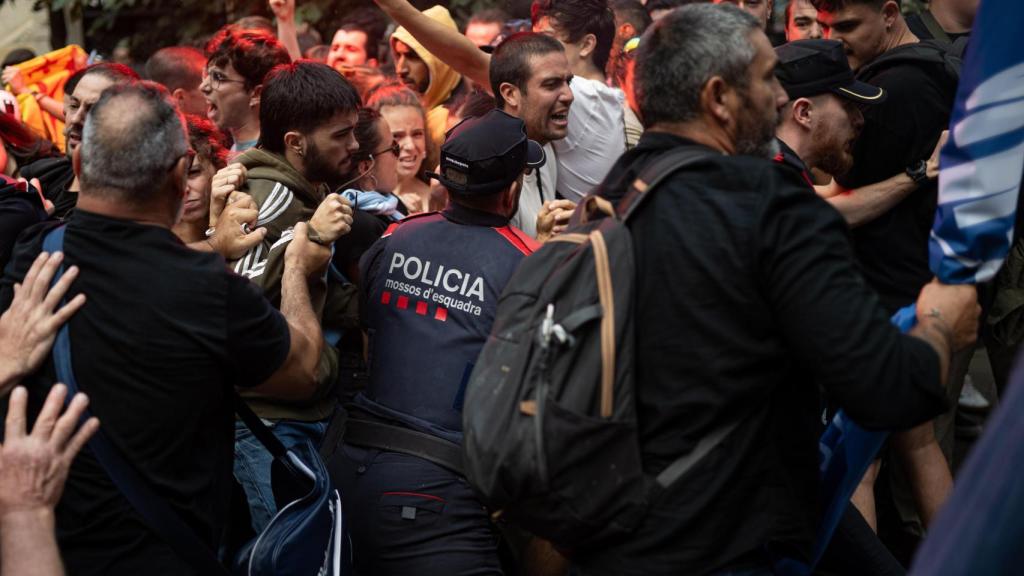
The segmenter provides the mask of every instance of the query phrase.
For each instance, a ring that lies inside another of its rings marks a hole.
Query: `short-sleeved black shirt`
[[[850,172],[836,180],[849,189],[877,183],[902,173],[913,164],[929,158],[943,130],[947,129],[956,89],[941,65],[926,63],[895,63],[890,66],[860,74],[859,79],[884,88],[889,95],[883,103],[864,107],[864,128],[854,147],[854,165]],[[917,189],[886,213],[852,231],[855,251],[868,283],[876,289],[883,304],[890,313],[916,300],[921,289],[933,276],[928,264],[928,240],[934,221],[938,189],[934,182]],[[894,52],[908,47],[897,47]]]
[[[76,210],[69,219],[64,242],[65,262],[82,270],[69,295],[86,293],[88,303],[69,321],[73,367],[80,389],[91,396],[90,410],[101,420],[102,430],[212,549],[218,543],[225,525],[230,491],[233,450],[233,412],[230,386],[260,385],[284,363],[291,343],[286,321],[247,280],[228,271],[221,256],[189,250],[169,230]],[[75,461],[57,512],[58,542],[69,573],[73,575],[184,574],[192,573],[140,520],[86,448]],[[44,223],[26,231],[0,284],[0,308],[6,309],[12,297],[12,284],[24,275],[54,223]],[[34,414],[56,377],[51,361],[27,382]]]
[[[574,558],[585,575],[699,575],[747,568],[768,561],[767,550],[799,556],[809,555],[817,520],[817,448],[822,389],[853,418],[868,427],[908,427],[944,410],[936,352],[924,341],[898,333],[854,264],[842,216],[812,191],[796,170],[753,157],[711,154],[710,158],[674,174],[655,190],[629,223],[636,257],[635,329],[636,406],[645,470],[654,476],[724,423],[742,419],[742,423],[675,486],[652,501],[648,514],[634,533],[597,550],[578,550]],[[664,150],[696,144],[669,134],[649,132],[614,166],[605,181],[629,181]]]

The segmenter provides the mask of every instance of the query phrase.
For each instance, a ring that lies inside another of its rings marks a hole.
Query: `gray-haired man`
[[[925,421],[943,409],[944,395],[940,382],[951,349],[971,342],[978,323],[973,288],[928,285],[918,301],[920,323],[911,337],[899,334],[854,266],[841,215],[811,191],[796,171],[778,169],[771,161],[777,114],[788,98],[774,75],[777,59],[757,19],[734,7],[699,4],[677,9],[649,29],[638,49],[635,90],[647,131],[613,168],[601,188],[611,192],[624,190],[650,163],[676,149],[691,147],[705,158],[665,178],[629,220],[637,262],[635,295],[637,416],[646,472],[656,476],[671,462],[691,452],[702,439],[731,429],[678,483],[653,497],[648,515],[630,536],[589,550],[576,550],[573,558],[580,574],[770,574],[771,554],[808,557],[817,524],[817,440],[820,433],[820,388],[853,419],[870,428],[903,428]]]
[[[309,243],[301,223],[287,254],[279,314],[249,281],[228,271],[221,256],[187,249],[170,230],[181,214],[190,154],[181,116],[167,100],[165,91],[150,84],[111,86],[100,95],[85,119],[82,142],[73,155],[81,184],[77,209],[64,227],[64,264],[81,270],[67,297],[85,294],[88,304],[68,323],[76,381],[91,399],[90,410],[101,420],[105,436],[214,552],[225,529],[231,479],[233,411],[230,387],[247,387],[271,397],[301,401],[312,395],[323,336],[309,300],[308,279],[318,277],[329,258],[329,249]],[[192,574],[196,571],[179,557],[140,518],[87,449],[75,461],[56,514],[59,543],[69,574]],[[49,222],[25,231],[0,286],[0,310],[10,305],[14,289],[42,249],[43,239],[61,224]],[[48,361],[40,371],[24,380],[35,412],[56,377]]]

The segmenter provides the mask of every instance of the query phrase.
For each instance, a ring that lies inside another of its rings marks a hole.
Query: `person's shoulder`
[[[625,95],[621,89],[609,86],[603,82],[575,76],[570,83],[570,87],[576,100],[573,104],[574,106],[581,105],[591,107],[607,107],[624,105]]]
[[[540,248],[540,244],[533,238],[515,226],[510,224],[505,226],[490,229],[497,234],[501,246],[505,247],[508,252],[514,256],[528,256]]]

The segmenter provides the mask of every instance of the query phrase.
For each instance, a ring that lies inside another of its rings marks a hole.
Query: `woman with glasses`
[[[341,193],[352,203],[353,208],[376,215],[387,224],[399,220],[409,212],[407,208],[394,193],[399,182],[398,159],[401,152],[399,144],[392,138],[392,130],[381,114],[371,108],[361,108],[354,132],[360,150],[353,154],[352,171],[341,179],[351,186]]]
[[[205,232],[208,226],[209,216],[211,183],[215,173],[226,165],[228,151],[224,142],[224,136],[211,121],[194,115],[186,115],[187,126],[191,150],[194,154],[188,171],[185,200],[181,219],[172,230],[186,245],[206,239]]]

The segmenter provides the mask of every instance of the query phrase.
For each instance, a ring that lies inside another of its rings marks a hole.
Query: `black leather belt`
[[[426,433],[395,425],[355,418],[350,415],[344,431],[343,441],[352,445],[401,453],[418,457],[443,467],[463,477],[462,449],[459,445]]]

